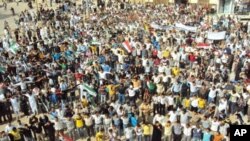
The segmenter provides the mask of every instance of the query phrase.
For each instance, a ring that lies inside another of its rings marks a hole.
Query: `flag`
[[[122,44],[124,48],[129,52],[127,53],[131,53],[133,50],[133,49],[130,44],[129,41],[124,41]]]
[[[212,46],[206,43],[199,43],[195,46],[198,48],[206,49],[210,49],[211,47]]]
[[[13,43],[10,43],[10,47],[9,51],[13,53],[14,54],[16,54],[19,49],[19,45],[15,42],[11,42]]]
[[[91,95],[95,97],[96,97],[97,94],[95,90],[87,84],[85,83],[81,84],[83,85],[83,90],[85,90]]]
[[[6,71],[6,69],[4,67],[0,66],[0,73],[5,73]]]
[[[101,43],[95,40],[94,40],[90,43],[93,45],[101,45]]]

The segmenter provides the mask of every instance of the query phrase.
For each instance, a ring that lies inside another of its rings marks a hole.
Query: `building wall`
[[[232,13],[234,8],[234,1],[236,0],[224,0],[225,2],[224,7],[222,3],[223,0],[188,0],[189,3],[196,4],[205,5],[209,5],[215,9],[218,11],[216,12],[223,13]],[[174,0],[130,0],[131,2],[140,3],[138,2],[143,3],[153,3],[158,4],[162,3],[166,4],[169,3],[173,3],[176,1]]]
[[[143,3],[147,2],[162,3],[173,3],[176,1],[174,0],[128,0],[131,2],[140,3],[138,2]],[[205,4],[217,4],[219,0],[188,0],[190,4],[191,3],[196,4],[196,3]]]

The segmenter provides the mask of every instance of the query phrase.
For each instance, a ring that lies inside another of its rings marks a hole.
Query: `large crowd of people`
[[[248,124],[250,120],[250,35],[250,29],[248,23],[243,23],[234,15],[227,16],[212,14],[208,7],[193,5],[155,5],[133,4],[116,1],[110,1],[106,3],[100,3],[96,6],[84,3],[80,5],[69,2],[62,2],[57,10],[42,6],[37,11],[31,10],[23,11],[16,22],[17,28],[9,27],[7,21],[5,24],[4,35],[1,39],[0,46],[0,83],[0,124],[7,125],[0,135],[0,141],[39,141],[50,140],[73,141],[82,139],[100,141],[116,141],[121,140],[136,141],[229,141],[229,124]],[[225,36],[221,38],[221,34],[216,34],[225,32]],[[12,124],[15,119],[18,124]],[[28,123],[22,119],[28,119]]]

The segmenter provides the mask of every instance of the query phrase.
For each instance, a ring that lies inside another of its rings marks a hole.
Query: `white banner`
[[[225,39],[226,33],[226,31],[221,31],[223,32],[208,32],[208,34],[207,38],[210,40],[221,40]]]
[[[155,29],[160,30],[170,30],[174,28],[174,26],[173,26],[159,25],[155,23],[151,23],[150,26]]]
[[[184,25],[180,23],[176,23],[175,26],[175,27],[180,29],[181,30],[189,31],[192,32],[196,32],[197,31],[197,27],[189,26]]]

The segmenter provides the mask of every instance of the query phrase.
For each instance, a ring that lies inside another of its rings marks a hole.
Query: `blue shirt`
[[[53,104],[56,104],[57,102],[57,98],[56,94],[51,94],[50,99]]]
[[[130,120],[130,124],[131,122],[132,127],[136,127],[138,122],[136,118],[135,117],[131,117]]]
[[[211,136],[213,135],[209,134],[211,133],[203,132],[203,137],[202,141],[211,141]]]
[[[68,49],[65,53],[65,56],[69,57],[70,56],[74,53],[73,52],[69,50]]]
[[[57,61],[61,58],[61,54],[60,53],[56,53],[53,55],[53,59],[56,61]]]
[[[102,64],[106,61],[105,57],[101,55],[99,58],[99,63]]]
[[[63,91],[67,90],[67,85],[68,84],[64,83],[60,85],[60,89]]]
[[[115,118],[114,120],[113,118],[114,124],[115,126],[119,126],[120,124],[120,119],[119,118]]]
[[[111,69],[109,65],[105,64],[101,66],[103,67],[102,68],[104,72],[110,72]]]
[[[175,83],[174,85],[173,83],[172,90],[174,92],[180,92],[181,88],[181,86],[180,85]]]
[[[122,67],[124,71],[128,71],[130,65],[125,63],[121,65],[123,66]]]
[[[53,113],[53,110],[50,114],[54,120],[57,116],[58,118],[58,116],[57,112],[54,111]]]

